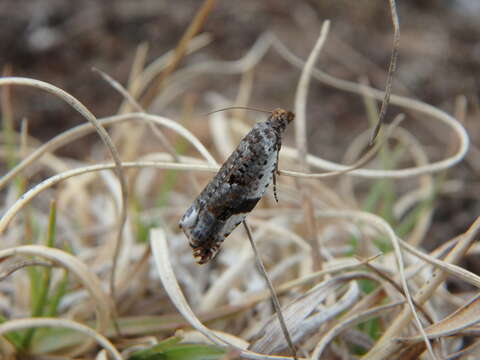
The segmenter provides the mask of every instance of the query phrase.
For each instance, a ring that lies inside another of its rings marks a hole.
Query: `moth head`
[[[271,112],[271,115],[269,120],[273,123],[273,126],[279,128],[283,131],[287,126],[288,124],[294,120],[295,116],[293,112],[279,108],[277,108]]]

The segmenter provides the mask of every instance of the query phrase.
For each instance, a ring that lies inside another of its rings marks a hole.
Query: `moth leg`
[[[278,173],[279,154],[279,152],[277,149],[275,168],[274,166],[273,175],[273,185],[274,197],[277,203],[279,202],[278,199],[276,188],[276,176]]]
[[[276,190],[276,171],[274,171],[273,174],[273,187],[274,197],[277,203],[278,203],[278,198]]]
[[[280,143],[277,150],[276,158],[275,169],[275,173],[278,174],[279,174],[278,166],[279,162],[279,153],[281,145]]]

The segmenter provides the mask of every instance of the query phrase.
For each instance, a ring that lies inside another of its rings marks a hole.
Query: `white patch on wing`
[[[222,237],[223,238],[227,236],[231,233],[236,226],[244,220],[247,214],[245,213],[241,213],[239,214],[235,214],[229,217],[226,221],[221,231]]]
[[[272,182],[273,173],[275,170],[277,157],[277,153],[275,150],[270,156],[267,161],[267,163],[264,168],[263,175],[263,176],[259,181],[258,192],[259,192],[258,196],[254,196],[257,197],[262,197],[264,193],[267,186]]]
[[[184,228],[191,228],[195,223],[197,221],[198,213],[197,209],[193,206],[187,210],[187,211],[182,218],[180,222],[180,225]]]
[[[257,190],[251,193],[251,198],[261,198],[264,194],[268,185],[272,182],[273,172],[275,171],[277,158],[277,150],[272,151],[268,150],[275,145],[272,140],[268,139],[263,133],[263,143],[264,149],[266,153],[270,152],[267,162],[262,168],[261,174],[263,174],[262,178],[258,180],[258,185]],[[260,173],[256,175],[260,176]]]

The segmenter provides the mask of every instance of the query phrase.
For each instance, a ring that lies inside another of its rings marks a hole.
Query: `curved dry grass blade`
[[[47,259],[67,269],[78,278],[80,282],[87,290],[96,304],[97,322],[96,328],[99,333],[104,333],[109,323],[111,316],[111,310],[113,305],[108,296],[103,290],[100,281],[97,276],[90,272],[88,266],[73,256],[61,250],[39,245],[27,245],[1,250],[0,253],[0,260],[11,257],[20,255],[27,256],[36,256]]]
[[[160,229],[152,229],[150,232],[150,243],[159,275],[163,285],[169,297],[177,309],[193,327],[215,344],[219,346],[226,347],[227,343],[221,338],[214,334],[199,321],[189,306],[178,284],[170,262],[166,239],[164,231]]]
[[[25,319],[17,319],[8,321],[0,325],[0,335],[8,332],[21,330],[40,327],[57,327],[66,328],[77,331],[85,335],[94,339],[100,345],[111,355],[113,359],[119,360],[123,360],[122,356],[110,341],[99,332],[89,327],[77,322],[68,319],[48,318],[27,318]]]
[[[50,267],[54,266],[50,263],[40,261],[32,260],[23,260],[25,261],[16,262],[7,266],[6,267],[0,274],[0,282],[4,280],[9,276],[15,272],[23,268],[31,266],[37,266]]]
[[[237,74],[251,71],[265,55],[271,44],[271,37],[268,33],[262,35],[242,58],[232,61],[208,61],[201,63],[197,63],[183,69],[179,70],[175,73],[171,75],[167,82],[166,87],[160,96],[156,98],[155,103],[156,109],[162,109],[171,101],[177,98],[189,88],[196,77],[207,74],[226,74]]]
[[[179,330],[174,334],[177,336],[181,336],[182,338],[181,343],[202,343],[206,342],[210,343],[209,339],[204,336],[203,334],[198,331],[194,330]],[[248,342],[241,338],[225,332],[215,330],[214,333],[228,339],[231,343],[235,344],[240,348],[248,348]]]
[[[131,106],[135,112],[146,112],[143,108],[131,94],[116,80],[112,78],[109,74],[95,67],[92,67],[91,70],[99,75],[112,87],[125,98],[125,99]]]
[[[120,184],[122,196],[122,205],[120,209],[120,214],[117,235],[116,243],[120,245],[122,236],[123,230],[127,215],[126,211],[126,207],[128,196],[127,183],[121,165],[121,161],[117,150],[106,130],[98,121],[94,115],[80,102],[70,94],[48,83],[32,79],[11,77],[9,78],[0,78],[0,86],[5,85],[21,85],[34,87],[48,92],[62,99],[71,106],[92,124],[103,142],[110,152],[115,164],[115,171]],[[114,258],[112,269],[112,278],[115,279],[115,266],[116,262]],[[114,285],[111,288],[112,297],[114,298]],[[114,284],[113,279],[111,284]]]
[[[217,162],[203,144],[187,129],[173,120],[164,117],[143,113],[138,114],[134,114],[140,119],[145,121],[155,123],[164,126],[178,134],[183,137],[194,146],[197,150],[205,159],[209,164],[213,165],[217,165]]]
[[[464,358],[464,356],[469,355],[471,355],[475,350],[478,355],[478,348],[480,348],[480,340],[477,340],[471,345],[459,351],[449,355],[445,357],[445,360],[451,360],[466,359],[470,359],[467,357]]]
[[[441,171],[449,168],[460,162],[465,156],[469,147],[469,137],[464,127],[454,118],[448,114],[434,107],[423,102],[392,94],[390,98],[390,103],[398,106],[430,116],[442,122],[451,128],[459,138],[459,148],[456,153],[445,159],[419,167],[391,170],[357,169],[349,173],[349,176],[357,176],[369,178],[400,178],[416,176],[423,174]],[[313,69],[312,76],[323,83],[338,89],[357,94],[362,96],[366,95],[381,101],[385,95],[384,92],[370,87],[339,79],[325,73],[318,69]],[[272,35],[273,43],[274,48],[290,63],[294,66],[300,68],[304,67],[304,61],[291,52],[276,37]],[[308,154],[307,161],[310,165],[329,171],[338,171],[345,170],[347,166],[328,161]],[[286,147],[282,147],[282,152],[285,156],[287,152],[292,157],[298,157],[296,150]]]
[[[345,279],[334,278],[323,282],[313,288],[296,300],[285,307],[283,311],[286,323],[291,332],[294,345],[303,340],[313,332],[319,329],[322,324],[336,316],[341,312],[345,310],[356,302],[360,294],[359,288],[355,280],[351,283],[347,293],[334,304],[318,309],[319,305],[330,295],[336,291],[342,285]],[[276,318],[270,318],[255,336],[249,349],[253,351],[265,353],[277,353],[285,349],[285,344],[281,339],[281,329]]]
[[[399,238],[400,245],[407,251],[421,259],[443,271],[476,287],[480,289],[480,276],[477,275],[457,265],[446,262],[435,258],[429,255],[424,253],[413,246],[400,239]]]
[[[308,151],[307,138],[306,106],[308,95],[308,89],[311,78],[311,73],[323,47],[327,38],[330,25],[330,21],[326,20],[323,24],[318,38],[302,70],[297,87],[295,98],[295,108],[296,120],[294,121],[295,129],[296,145],[298,152],[298,159],[301,170],[305,171],[309,169],[306,159]],[[321,256],[320,244],[317,238],[317,226],[313,211],[314,208],[312,200],[308,193],[308,188],[297,181],[297,186],[300,190],[302,197],[302,208],[305,215],[305,221],[307,237],[312,248],[312,258],[314,269],[319,271],[323,266],[323,260]]]
[[[229,61],[208,61],[201,63],[192,65],[183,69],[179,70],[171,76],[170,82],[173,84],[184,83],[191,83],[194,77],[203,74],[213,73],[218,74],[232,74],[243,73],[252,69],[265,55],[272,43],[272,39],[271,34],[265,33],[258,38],[254,44],[243,57],[237,60]]]
[[[136,83],[139,83],[134,88],[130,89],[133,97],[137,98],[151,83],[166,66],[170,63],[170,59],[174,56],[174,50],[170,50],[155,60],[144,69]],[[185,54],[190,54],[208,45],[212,40],[212,36],[206,33],[202,33],[191,40],[188,44]],[[127,113],[123,110],[126,106],[125,102],[121,106],[120,114]]]
[[[290,357],[273,356],[260,354],[240,348],[234,344],[230,343],[229,340],[219,334],[215,333],[203,325],[194,313],[187,302],[180,288],[170,263],[170,257],[164,231],[160,229],[152,229],[150,232],[150,244],[159,276],[166,291],[170,299],[177,309],[189,323],[191,326],[200,332],[216,345],[225,348],[230,347],[239,351],[242,357],[250,359],[263,359],[282,360],[293,359]]]
[[[411,320],[412,313],[406,307],[397,318],[392,323],[381,338],[369,352],[364,359],[379,360],[392,355],[398,351],[401,347],[400,343],[393,340],[399,333]],[[472,224],[467,232],[462,235],[460,240],[445,258],[445,262],[457,262],[465,253],[470,247],[478,234],[480,230],[480,217],[478,217],[474,224]],[[416,295],[415,299],[417,303],[422,304],[430,298],[433,293],[445,280],[447,274],[443,270],[435,269],[433,273]]]
[[[37,195],[46,189],[69,178],[83,174],[104,170],[114,170],[117,164],[111,163],[100,164],[69,170],[51,177],[45,180],[22,195],[5,213],[0,220],[0,234],[2,234],[14,216]],[[128,168],[151,167],[165,169],[190,170],[216,172],[218,171],[218,166],[216,167],[195,164],[193,165],[172,163],[170,162],[166,163],[150,161],[145,161],[141,162],[128,162],[122,163],[123,167]]]
[[[110,152],[114,161],[117,166],[117,172],[120,182],[125,184],[125,179],[124,179],[119,158],[118,153],[108,134],[101,124],[96,118],[84,105],[71,95],[63,90],[48,83],[34,79],[14,77],[8,77],[4,78],[0,78],[0,86],[11,85],[20,85],[32,87],[40,89],[52,94],[62,99],[85,118],[95,129]]]
[[[377,255],[357,263],[351,264],[342,265],[333,267],[323,270],[311,273],[296,279],[289,281],[278,286],[276,290],[278,294],[284,293],[296,287],[301,286],[307,285],[318,279],[331,274],[344,271],[357,269],[357,268],[362,266],[366,263],[374,260],[381,255]],[[268,299],[270,296],[270,292],[267,290],[262,290],[257,293],[253,294],[247,298],[238,302],[237,306],[246,307],[250,307],[261,301]]]
[[[343,331],[348,328],[372,318],[377,316],[382,313],[390,310],[405,303],[404,301],[400,301],[393,303],[376,307],[375,307],[359,314],[356,314],[344,320],[329,331],[316,346],[312,354],[311,359],[313,360],[317,359],[320,360],[323,352],[331,341]]]
[[[36,196],[43,191],[71,177],[102,170],[111,170],[115,169],[116,164],[112,163],[108,163],[106,164],[98,164],[70,170],[64,172],[53,176],[43,181],[22,195],[5,213],[0,220],[0,234],[3,233],[10,222],[16,214]],[[219,166],[198,165],[180,164],[169,162],[147,161],[140,161],[136,162],[125,162],[121,165],[126,168],[152,167],[160,169],[185,170],[190,170],[216,172],[218,171]]]
[[[106,73],[94,67],[92,70],[97,73],[118,92],[123,96],[134,109],[135,111],[140,112],[146,112],[142,107],[133,97],[121,84]],[[180,162],[179,158],[176,152],[171,144],[164,134],[150,121],[146,122],[154,135],[155,134],[159,140],[161,144],[174,159],[176,162]]]
[[[218,164],[205,147],[191,132],[181,125],[170,119],[154,115],[142,113],[132,113],[130,114],[117,115],[98,120],[102,126],[107,126],[133,120],[138,121],[151,121],[155,123],[166,127],[176,132],[183,137],[194,146],[201,155],[213,166]],[[0,190],[21,171],[34,162],[34,161],[47,152],[52,152],[76,139],[88,134],[94,130],[90,124],[82,124],[54,137],[54,138],[42,145],[18,164],[6,174],[0,178]]]
[[[115,80],[103,71],[93,68],[92,70],[97,73],[108,83],[123,96],[132,106],[135,110],[141,112],[145,112],[141,105],[137,102],[119,82]],[[165,136],[160,130],[156,128],[154,124],[149,120],[147,123],[150,128],[160,141],[160,142],[172,156],[176,162],[180,162],[179,158],[171,144]],[[110,279],[110,290],[112,294],[113,299],[115,300],[115,294],[116,270],[118,266],[118,258],[122,247],[122,243],[119,239],[115,244],[115,248],[113,254],[113,258],[112,273]]]
[[[336,217],[351,218],[362,221],[365,221],[373,225],[386,234],[392,244],[397,262],[401,284],[406,298],[409,309],[415,320],[418,329],[423,336],[426,344],[428,343],[427,347],[431,346],[424,332],[423,326],[416,311],[406,279],[404,262],[398,239],[390,225],[382,218],[376,215],[364,212],[356,211],[350,211],[346,210],[342,211],[335,211],[332,210],[328,211],[317,212],[317,216],[322,217]],[[422,304],[422,301],[417,303]]]
[[[480,322],[480,295],[476,295],[474,298],[445,318],[438,322],[430,326],[425,329],[428,337],[432,339],[440,337],[451,336],[460,333],[462,330],[477,324]],[[422,341],[421,336],[414,336],[416,337],[401,338],[402,343],[404,341],[410,344],[416,343]]]
[[[279,170],[279,174],[281,175],[304,178],[325,178],[337,176],[349,173],[356,169],[358,169],[365,165],[373,159],[380,149],[387,141],[390,138],[394,131],[404,119],[406,117],[402,114],[398,114],[389,126],[384,138],[379,142],[375,143],[373,147],[367,151],[364,155],[353,164],[348,166],[344,170],[327,172],[318,174],[311,174],[293,171],[285,170]]]
[[[208,290],[203,295],[199,302],[198,308],[200,312],[214,311],[221,303],[225,298],[228,292],[228,290],[240,283],[246,269],[251,266],[252,252],[249,246],[245,244],[237,255],[235,263],[228,267],[214,283],[212,283]]]
[[[405,295],[402,288],[389,276],[378,269],[373,265],[366,262],[365,266],[376,274],[381,278],[388,282],[391,286],[405,297]],[[418,304],[415,300],[416,299],[412,299],[413,304],[414,304],[423,315],[428,322],[432,324],[434,322],[431,317],[422,306]]]
[[[384,99],[383,99],[377,123],[373,131],[369,142],[370,146],[372,146],[379,131],[384,122],[384,119],[387,111],[390,98],[394,72],[395,72],[399,46],[400,38],[400,28],[398,16],[396,8],[395,0],[389,0],[392,21],[394,29],[394,37],[389,67],[388,71],[387,76]]]
[[[318,38],[303,68],[298,84],[295,97],[295,111],[296,118],[294,122],[295,130],[296,146],[298,150],[298,157],[302,169],[307,169],[306,157],[308,152],[307,149],[307,136],[306,105],[308,94],[308,88],[310,81],[312,71],[323,47],[327,38],[330,26],[330,21],[326,20],[323,24]]]

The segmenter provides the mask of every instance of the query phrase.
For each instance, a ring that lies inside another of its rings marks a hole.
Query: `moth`
[[[193,251],[193,255],[197,263],[204,264],[214,258],[224,240],[245,218],[249,212],[253,209],[264,194],[269,184],[273,181],[275,199],[278,203],[276,191],[276,175],[278,171],[278,159],[281,146],[282,136],[288,124],[296,117],[292,112],[279,108],[272,111],[266,121],[257,123],[241,141],[236,149],[229,157],[217,173],[187,210],[179,222],[179,226],[184,232]]]

